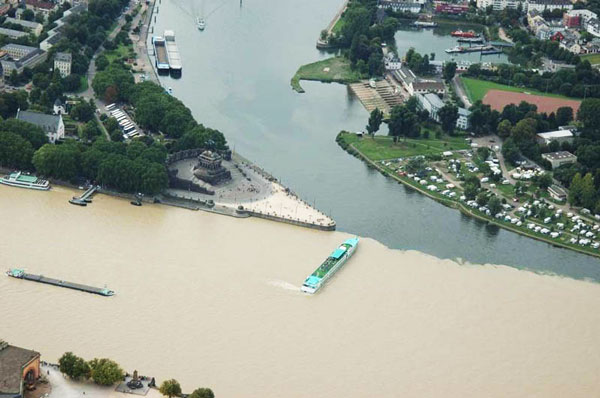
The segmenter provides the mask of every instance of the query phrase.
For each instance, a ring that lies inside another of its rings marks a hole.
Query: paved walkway
[[[63,376],[58,369],[46,366],[42,366],[42,372],[47,378],[52,386],[52,390],[48,397],[51,398],[127,398],[135,397],[133,395],[115,391],[115,386],[105,387],[94,384],[90,382],[76,382]],[[155,389],[151,389],[146,396],[148,398],[160,398],[163,396]]]

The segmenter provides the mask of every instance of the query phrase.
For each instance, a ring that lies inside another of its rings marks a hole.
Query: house
[[[40,354],[34,351],[10,345],[0,339],[0,397],[20,398],[24,396],[24,383],[33,384],[40,376]]]
[[[61,115],[49,115],[41,113],[29,111],[19,111],[18,109],[16,119],[31,123],[40,127],[47,135],[50,142],[54,143],[58,140],[64,138],[65,132],[65,126]]]
[[[13,71],[20,73],[24,70],[25,67],[32,68],[43,62],[47,59],[47,53],[46,52],[34,47],[26,46],[12,43],[4,46],[1,49],[7,56],[0,58],[0,63],[2,67],[2,74],[4,78],[9,77]]]
[[[12,39],[16,39],[27,36],[27,32],[11,29],[0,27],[0,35],[5,36],[6,36]]]
[[[446,104],[435,94],[428,93],[424,94],[417,93],[416,96],[420,108],[428,111],[430,118],[437,122],[441,122],[438,115],[439,110]],[[465,130],[469,127],[468,116],[471,112],[463,108],[458,108],[458,118],[456,123],[456,127]]]
[[[420,94],[428,93],[445,94],[445,85],[441,80],[437,79],[419,79],[413,82],[411,86],[411,90],[409,92],[412,96],[416,93],[422,93]]]
[[[567,199],[567,193],[565,189],[557,185],[551,185],[547,190],[551,198],[552,198],[558,201],[563,201]]]
[[[561,32],[555,32],[550,38],[550,40],[557,41],[561,42],[564,38],[564,34]]]
[[[58,7],[56,3],[46,2],[38,0],[25,0],[25,5],[26,9],[30,9],[35,13],[41,13],[47,19],[48,15]]]
[[[396,12],[407,12],[417,14],[421,11],[422,5],[424,3],[419,3],[418,1],[406,0],[405,1],[401,0],[379,0],[378,7],[385,10],[390,9]]]
[[[511,9],[517,9],[520,4],[523,8],[523,3],[518,0],[477,0],[477,8],[482,9],[486,9],[491,6],[494,11],[500,11],[506,9],[506,8]]]
[[[5,19],[5,23],[17,24],[25,28],[30,32],[36,36],[40,35],[43,29],[43,25],[39,23],[36,22],[19,19],[8,17]]]
[[[571,164],[577,162],[577,157],[569,152],[567,151],[560,151],[556,152],[553,152],[541,154],[542,158],[548,160],[552,166],[552,169],[559,167],[565,164]]]
[[[72,57],[70,53],[62,52],[56,52],[54,59],[54,70],[59,70],[61,77],[63,78],[70,75],[71,73]]]
[[[434,2],[435,9],[435,13],[440,13],[456,15],[467,13],[469,9],[469,2],[453,4],[455,3],[450,3],[443,1]]]
[[[536,10],[540,12],[546,11],[552,11],[558,9],[569,10],[573,9],[573,3],[569,0],[527,0],[524,5],[524,7],[527,11]]]
[[[87,3],[80,3],[75,5],[63,13],[63,17],[53,22],[56,26],[47,32],[48,37],[40,43],[40,48],[45,51],[47,51],[60,41],[63,35],[62,31],[65,24],[68,20],[74,16],[82,13],[87,10]]]
[[[53,114],[56,115],[62,115],[67,113],[64,104],[59,100],[61,99],[57,98],[54,103],[53,106]]]
[[[469,118],[468,118],[471,112],[465,108],[459,107],[458,110],[458,118],[456,124],[457,128],[464,130],[466,130],[470,128]]]
[[[385,69],[389,71],[392,71],[400,69],[402,65],[401,61],[399,60],[393,52],[390,52],[385,56],[384,61]]]
[[[568,130],[559,130],[555,131],[542,133],[537,133],[537,140],[540,145],[549,145],[551,142],[556,141],[560,143],[566,142],[571,143],[573,142],[573,133]]]

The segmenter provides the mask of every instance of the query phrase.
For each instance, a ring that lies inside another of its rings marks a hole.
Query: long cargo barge
[[[70,289],[106,296],[114,296],[114,291],[104,288],[99,288],[81,284],[46,277],[42,275],[28,274],[22,269],[12,268],[7,271],[6,275],[11,277],[47,284],[55,286],[68,288]]]
[[[308,276],[301,287],[301,291],[306,293],[313,294],[318,291],[323,284],[352,256],[359,242],[359,237],[348,239],[339,246],[312,274]]]
[[[165,38],[158,36],[154,36],[152,39],[152,43],[153,43],[156,61],[155,60],[158,71],[168,72],[170,68],[169,63],[166,47]]]
[[[164,30],[164,37],[166,44],[167,55],[168,59],[169,67],[172,72],[179,73],[182,69],[182,65],[180,56],[179,51],[177,45],[175,41],[175,35],[174,31],[170,30]]]

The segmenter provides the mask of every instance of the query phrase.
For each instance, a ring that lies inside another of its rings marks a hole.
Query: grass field
[[[588,55],[583,55],[579,57],[582,58],[580,59],[589,61],[592,65],[596,64],[600,64],[600,54],[586,54]]]
[[[102,53],[106,56],[110,63],[119,58],[127,58],[133,55],[132,59],[135,58],[135,53],[134,53],[132,45],[126,45],[120,44],[116,49],[108,51],[108,50]]]
[[[341,138],[347,145],[352,145],[370,159],[374,161],[421,155],[428,155],[439,154],[445,151],[463,149],[467,149],[468,145],[463,136],[452,137],[446,136],[439,139],[405,139],[401,138],[398,143],[394,143],[392,137],[388,136],[376,136],[373,138],[366,136],[362,138],[353,133],[342,133]]]
[[[483,99],[487,92],[493,89],[512,92],[526,93],[536,95],[566,99],[574,99],[557,94],[546,93],[532,89],[510,86],[487,81],[464,77],[460,77],[467,95],[472,103]]]
[[[291,80],[291,84],[293,89],[298,92],[305,92],[300,85],[300,80],[313,80],[325,82],[329,82],[350,83],[360,81],[360,74],[350,69],[350,61],[343,57],[334,57],[301,66]]]

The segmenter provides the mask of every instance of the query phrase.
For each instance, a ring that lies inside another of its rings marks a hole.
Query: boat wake
[[[295,291],[299,292],[301,288],[297,286],[288,282],[280,280],[271,280],[273,281],[268,281],[268,284],[285,290]]]

